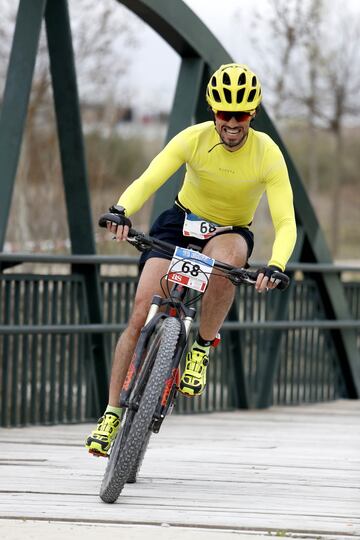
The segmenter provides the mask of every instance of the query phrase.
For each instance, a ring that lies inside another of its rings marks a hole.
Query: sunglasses
[[[253,116],[254,112],[255,111],[247,112],[242,112],[220,111],[214,111],[215,113],[216,118],[222,121],[228,122],[229,121],[234,117],[237,122],[242,122],[247,121]]]

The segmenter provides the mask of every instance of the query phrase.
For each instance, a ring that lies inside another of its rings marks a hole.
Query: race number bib
[[[223,231],[232,229],[232,226],[220,226],[214,223],[207,221],[192,213],[185,213],[185,216],[183,228],[183,236],[189,236],[201,239],[206,239],[210,238],[216,234]]]
[[[181,284],[185,286],[201,292],[204,292],[207,286],[209,278],[213,268],[215,260],[203,254],[193,250],[180,247],[176,247],[174,254],[169,267],[167,277],[169,281]]]

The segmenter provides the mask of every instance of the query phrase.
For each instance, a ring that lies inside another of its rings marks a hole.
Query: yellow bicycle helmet
[[[207,87],[206,98],[209,105],[215,111],[231,111],[235,112],[242,111],[246,112],[255,110],[262,100],[261,87],[258,77],[245,65],[233,63],[222,65],[211,77]]]

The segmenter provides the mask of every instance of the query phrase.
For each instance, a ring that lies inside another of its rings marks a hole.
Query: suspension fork
[[[144,358],[150,337],[156,325],[161,318],[169,316],[176,317],[181,321],[183,328],[180,339],[184,342],[178,348],[180,355],[176,354],[173,360],[173,368],[165,386],[164,393],[161,403],[165,405],[174,385],[178,386],[180,377],[179,370],[179,364],[189,336],[191,327],[196,314],[196,309],[185,306],[183,302],[189,289],[180,284],[175,284],[172,289],[169,298],[163,298],[159,295],[154,295],[143,327],[130,364],[123,386],[120,397],[120,407],[128,407],[130,402],[132,392]],[[159,313],[161,307],[166,307],[165,313]]]
[[[196,310],[193,308],[187,308],[183,303],[183,302],[188,291],[188,289],[182,285],[176,283],[172,289],[169,299],[165,299],[158,295],[154,295],[148,313],[145,323],[145,327],[158,312],[161,306],[167,306],[166,313],[170,316],[179,318],[179,310],[184,317],[182,318],[185,328],[186,338],[188,338],[192,324],[196,314]]]
[[[141,330],[125,379],[123,385],[120,395],[120,407],[128,407],[131,399],[131,394],[133,390],[145,356],[148,348],[150,338],[157,324],[163,318],[167,315],[158,313],[160,304],[158,302],[156,298],[151,306],[152,310],[152,318],[148,317],[148,321]]]
[[[188,312],[182,321],[183,330],[180,336],[178,346],[172,362],[172,368],[168,378],[166,381],[163,392],[155,412],[152,427],[152,431],[157,434],[166,415],[172,412],[175,402],[177,392],[180,382],[180,362],[186,347],[192,324],[196,314],[196,310],[193,308],[188,308]]]

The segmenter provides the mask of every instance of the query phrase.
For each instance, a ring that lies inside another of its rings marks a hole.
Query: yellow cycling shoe
[[[194,347],[188,353],[186,359],[186,366],[181,378],[179,387],[179,391],[183,394],[190,397],[200,395],[204,392],[206,384],[206,372],[209,361],[209,357],[205,351]]]
[[[85,445],[90,453],[96,456],[108,457],[108,452],[112,443],[115,439],[120,427],[120,419],[117,414],[110,412],[106,412],[98,421],[97,427],[87,439]]]

